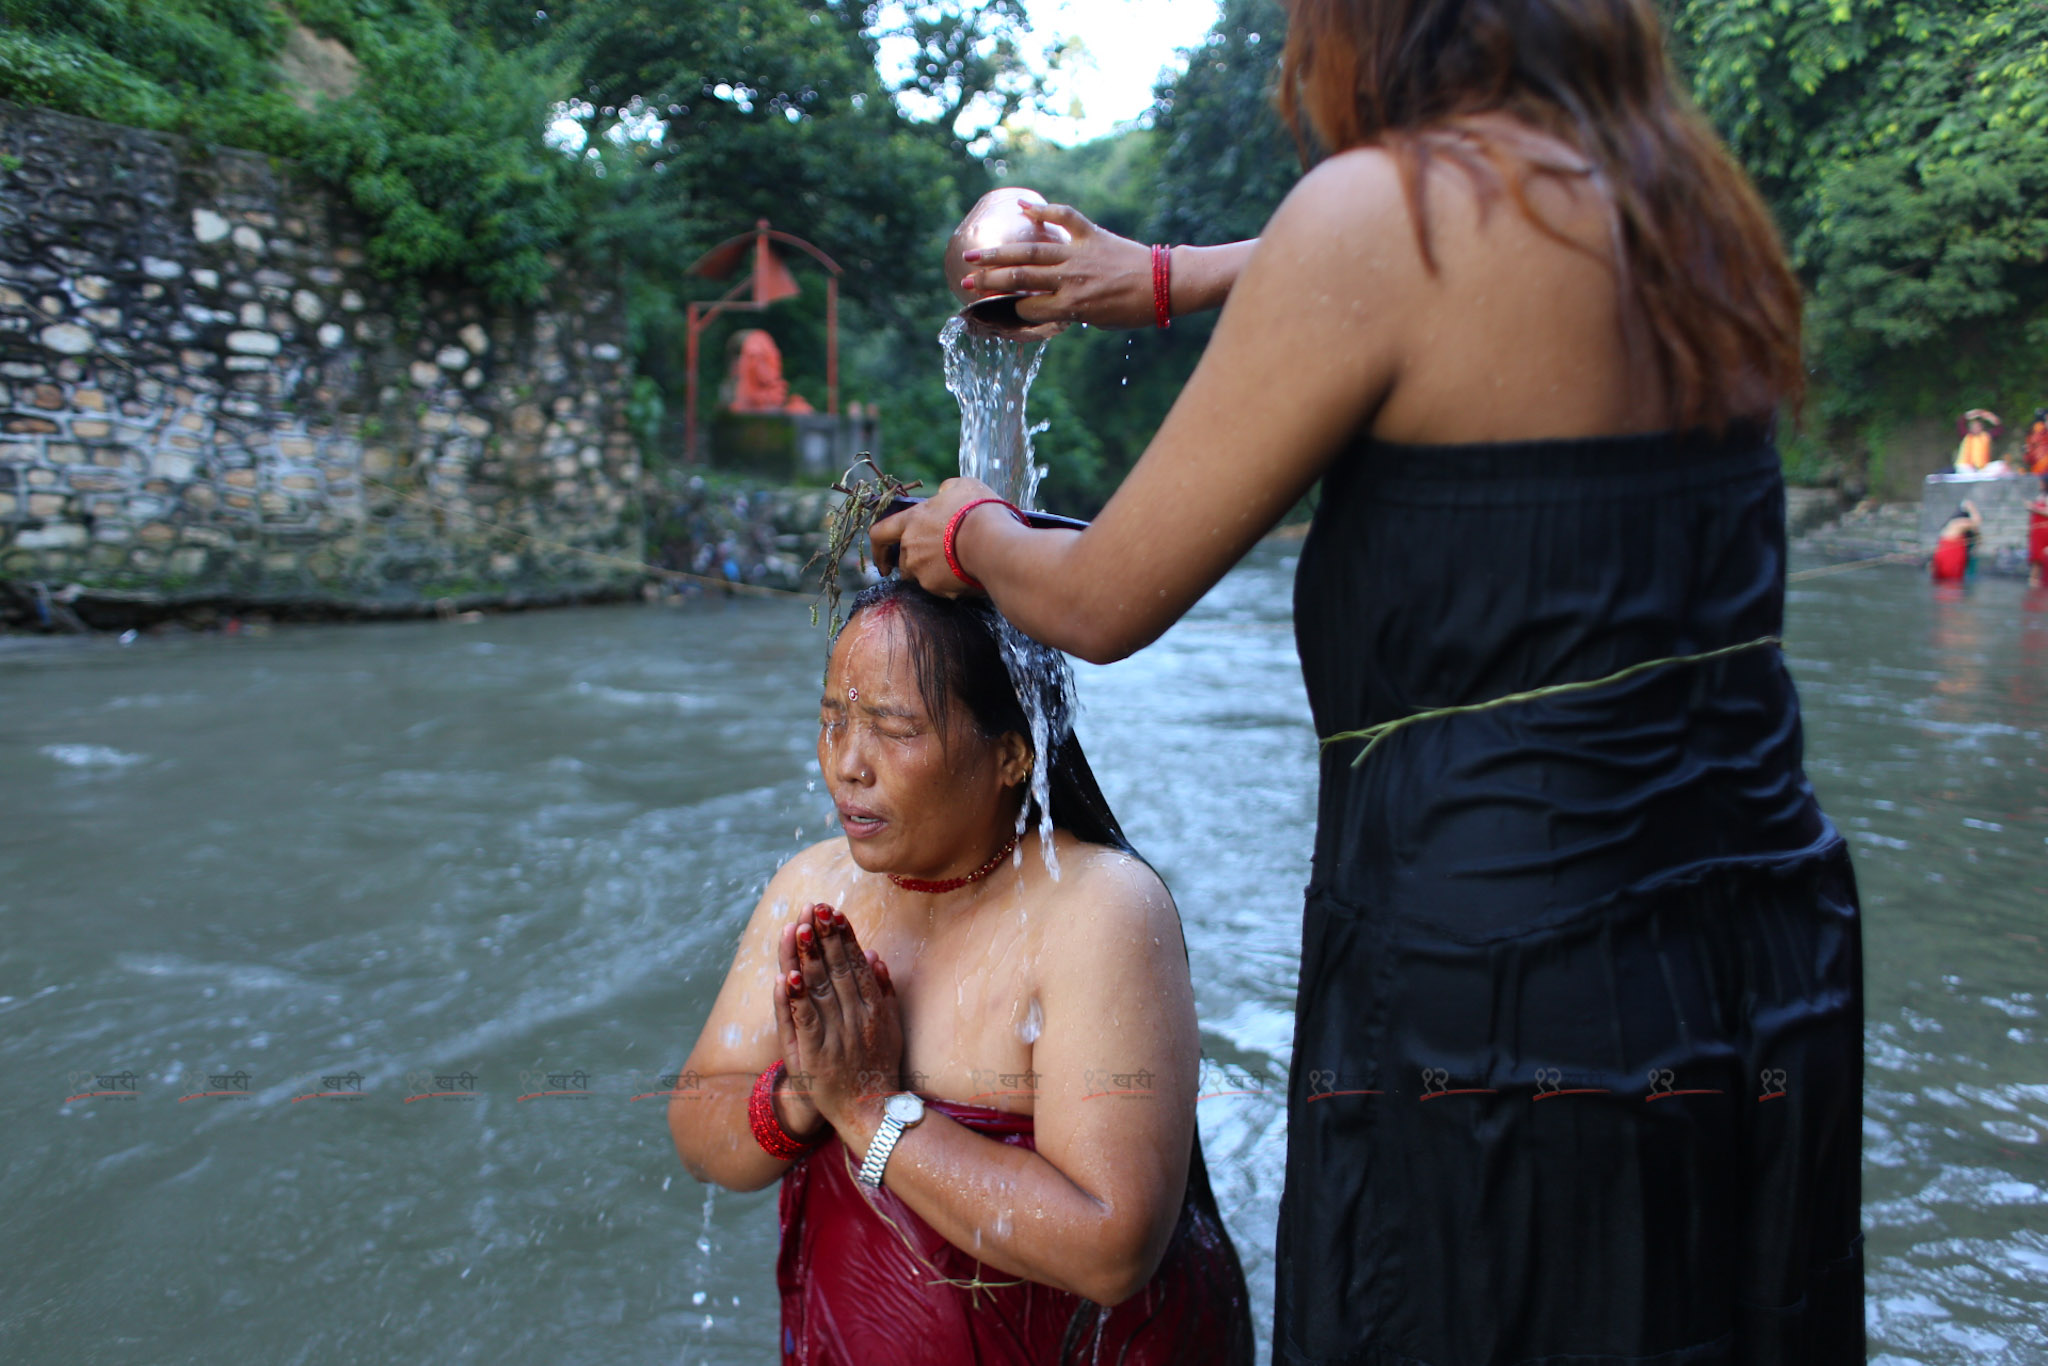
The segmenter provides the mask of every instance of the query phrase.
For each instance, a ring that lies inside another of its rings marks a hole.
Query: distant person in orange
[[[2048,577],[2048,473],[2043,473],[2040,494],[2028,506],[2029,519],[2027,557],[2029,568],[2029,588],[2040,588]]]
[[[1974,409],[1967,412],[1959,424],[1960,442],[1953,469],[1959,474],[1969,474],[1981,472],[1991,463],[1992,441],[2003,432],[2002,424],[1996,414],[1984,409]]]
[[[1973,566],[1975,545],[1982,528],[1982,519],[1974,502],[1965,500],[1940,531],[1931,564],[1932,578],[1938,582],[1962,582]]]
[[[2037,408],[2026,435],[2022,463],[2025,472],[2037,476],[2048,476],[2048,408]]]

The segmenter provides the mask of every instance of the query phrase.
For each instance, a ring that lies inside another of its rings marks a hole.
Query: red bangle
[[[795,1160],[806,1155],[823,1137],[822,1133],[816,1138],[806,1141],[790,1135],[783,1127],[775,1113],[773,1105],[773,1090],[781,1076],[787,1072],[785,1062],[779,1059],[757,1077],[749,1099],[749,1118],[753,1133],[761,1147],[772,1156],[784,1160]]]
[[[957,557],[955,545],[957,533],[965,516],[974,509],[984,504],[995,503],[1006,507],[1020,522],[1029,527],[1029,521],[1021,511],[1006,500],[994,496],[971,501],[956,511],[947,525],[943,540],[944,555],[951,571],[962,583],[977,591],[985,591],[984,586],[964,572]]]
[[[1151,246],[1152,271],[1156,326],[1163,329],[1170,326],[1171,317],[1170,294],[1170,248],[1162,243]]]

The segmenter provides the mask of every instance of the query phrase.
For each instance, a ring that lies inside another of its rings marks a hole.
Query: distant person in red
[[[1973,567],[1975,546],[1982,529],[1982,520],[1975,503],[1965,500],[1940,531],[1931,564],[1932,577],[1938,582],[1962,582]]]
[[[2032,422],[2027,431],[2022,459],[2026,472],[2036,476],[2048,476],[2048,409],[2037,409]]]
[[[2048,473],[2043,473],[2040,493],[2028,506],[2029,519],[2027,557],[2029,568],[2029,587],[2040,588],[2048,577]]]

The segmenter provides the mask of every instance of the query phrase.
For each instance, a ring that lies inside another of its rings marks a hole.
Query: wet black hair
[[[887,606],[900,613],[910,629],[905,633],[920,697],[941,735],[947,731],[955,704],[964,705],[978,734],[991,741],[1013,731],[1033,748],[1032,728],[1005,657],[1005,639],[1013,652],[1027,657],[1028,667],[1020,671],[1024,686],[1031,689],[1046,720],[1051,758],[1048,773],[1052,824],[1085,841],[1136,855],[1095,779],[1072,725],[1070,672],[1059,653],[1022,637],[986,598],[942,598],[894,575],[862,590],[853,599],[841,632],[865,611]],[[1025,817],[1027,828],[1040,822],[1038,807],[1027,787]]]

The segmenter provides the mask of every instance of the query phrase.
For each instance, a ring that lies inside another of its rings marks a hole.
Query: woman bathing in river
[[[1249,1366],[1252,1340],[1244,1281],[1204,1171],[1194,1116],[1199,1049],[1190,973],[1176,908],[1161,881],[1125,842],[1062,712],[1058,656],[1043,649],[1033,686],[1050,727],[1050,801],[1057,879],[1049,871],[1031,791],[1031,730],[997,643],[1002,624],[986,602],[952,602],[893,579],[861,592],[832,648],[820,705],[818,760],[846,834],[798,853],[767,884],[690,1059],[668,1115],[679,1156],[697,1179],[743,1190],[780,1180],[782,1360],[821,1366],[1029,1366],[1073,1360]]]
[[[1148,253],[1060,205],[1027,213],[1069,228],[1073,240],[983,249],[965,288],[1042,293],[1015,305],[1022,318],[1130,326],[1228,300],[1196,372],[1122,486],[1085,532],[1020,527],[964,478],[874,527],[876,555],[939,594],[982,592],[1032,638],[1105,663],[1153,642],[1318,482],[1322,492],[1296,570],[1295,629],[1322,754],[1317,836],[1306,896],[1276,1267],[1275,1362],[1400,1366],[1512,1366],[1516,1363],[1844,1366],[1864,1360],[1860,1163],[1863,1005],[1858,901],[1846,843],[1818,807],[1803,771],[1799,704],[1782,656],[1785,502],[1770,422],[1801,391],[1800,293],[1763,203],[1675,82],[1651,0],[1291,0],[1279,91],[1298,129],[1330,152],[1291,192],[1255,243]]]

